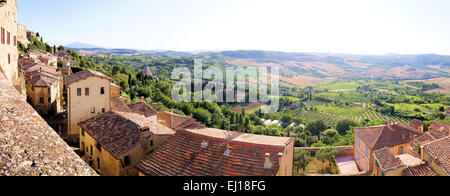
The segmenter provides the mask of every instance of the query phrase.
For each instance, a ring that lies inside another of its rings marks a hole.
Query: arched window
[[[101,95],[105,94],[104,86],[103,88],[102,86],[100,92],[101,90],[100,94],[101,92]]]

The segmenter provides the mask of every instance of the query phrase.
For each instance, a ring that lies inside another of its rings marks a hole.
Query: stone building
[[[61,102],[61,85],[62,81],[60,77],[44,74],[40,74],[32,77],[31,81],[27,82],[27,92],[28,96],[31,100],[32,104],[39,113],[44,116],[53,115],[57,114],[62,111]]]
[[[27,36],[27,27],[24,25],[18,24],[17,41],[19,41],[26,46],[27,48],[30,43]]]
[[[409,125],[412,127],[416,128],[418,131],[423,132],[424,132],[424,122],[417,119],[414,119],[410,121]]]
[[[420,132],[416,129],[410,126],[403,123],[394,123],[390,121],[385,125],[361,128],[355,128],[354,159],[360,171],[368,172],[372,172],[377,169],[377,164],[374,152],[386,148],[394,155],[397,156],[398,155],[409,154],[411,149],[409,143],[415,138],[424,135],[424,133]]]
[[[68,131],[68,139],[71,141],[77,141],[80,134],[80,128],[78,123],[96,116],[103,113],[109,112],[111,107],[110,104],[110,94],[111,78],[101,73],[90,70],[83,70],[64,78],[64,84],[67,94],[67,99]]]
[[[17,38],[18,19],[17,17],[18,9],[17,4],[15,0],[2,0],[0,3],[0,58],[0,72],[3,72],[8,80],[15,86],[19,77],[18,74],[18,61]]]
[[[233,132],[228,132],[224,130],[205,128],[203,129],[181,129],[177,130],[175,136],[171,137],[167,142],[156,149],[136,165],[140,172],[140,176],[293,176],[294,139],[290,138],[266,136]]]
[[[47,52],[37,51],[32,51],[24,55],[24,57],[19,58],[19,64],[20,72],[23,76],[26,82],[26,91],[27,97],[32,106],[43,116],[55,115],[62,111],[62,79],[55,67],[45,63],[40,60],[49,54]]]
[[[112,111],[79,123],[77,124],[81,127],[80,136],[80,148],[82,153],[84,153],[83,159],[103,176],[138,176],[138,171],[135,166],[144,156],[158,147],[176,133],[171,129],[158,123],[152,119],[136,113],[127,113]]]

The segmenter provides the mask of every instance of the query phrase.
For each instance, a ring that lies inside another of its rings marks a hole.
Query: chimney
[[[140,97],[140,102],[144,103],[145,99],[145,97],[143,96]]]
[[[273,165],[270,160],[270,153],[266,153],[265,156],[265,161],[264,168],[267,169],[271,169]]]

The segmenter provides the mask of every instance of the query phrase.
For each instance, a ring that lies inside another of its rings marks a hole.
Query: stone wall
[[[86,176],[97,175],[56,133],[21,96],[1,72],[0,75],[0,171],[0,176],[38,176],[42,175],[59,176]]]

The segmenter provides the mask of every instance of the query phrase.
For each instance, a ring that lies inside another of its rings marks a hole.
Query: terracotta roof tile
[[[125,112],[132,112],[128,106],[125,103],[122,99],[121,97],[112,97],[110,98],[111,106],[112,111]]]
[[[403,123],[396,123],[393,125],[386,125],[369,127],[361,128],[355,128],[355,134],[362,140],[369,145],[370,149],[374,150],[397,145],[402,144],[408,143],[413,140],[413,138],[423,135],[424,133],[419,132],[412,127]]]
[[[59,81],[60,80],[52,77],[51,77],[43,75],[40,75],[33,77],[30,82],[35,87],[50,87]]]
[[[100,77],[108,80],[112,80],[111,78],[103,74],[102,73],[87,69],[87,70],[80,71],[76,73],[66,77],[65,79],[64,77],[64,85],[69,85],[80,80],[93,76]]]
[[[410,142],[410,146],[413,147],[415,147],[419,142],[422,145],[432,141],[436,139],[436,138],[429,133],[425,133],[425,134],[414,139]]]
[[[448,136],[448,137],[431,142],[423,146],[423,150],[433,159],[435,163],[440,165],[447,175],[450,175],[450,136]]]
[[[417,119],[414,119],[410,121],[410,126],[415,128],[417,129],[425,124],[421,121]]]
[[[146,175],[155,176],[273,176],[277,174],[279,167],[279,153],[283,153],[286,146],[272,145],[268,145],[264,143],[251,143],[236,139],[225,139],[223,130],[208,129],[208,130],[199,131],[195,132],[191,130],[178,130],[174,137],[170,138],[167,142],[158,148],[152,153],[147,156],[135,166]],[[217,136],[222,134],[222,138]]]
[[[429,127],[429,132],[435,137],[439,139],[446,137],[450,135],[450,125],[445,124],[441,122],[434,122],[436,123],[432,123]]]
[[[431,163],[426,163],[424,164],[408,168],[404,170],[405,176],[438,176],[437,174],[433,169],[430,164]]]
[[[150,133],[156,135],[173,135],[174,131],[167,127],[155,122],[150,118],[146,118],[143,116],[138,114],[113,111],[114,112],[108,112],[98,116],[79,123],[77,124],[106,149],[113,156],[118,159],[134,148],[141,144],[140,136],[143,131],[148,127]]]
[[[384,172],[397,169],[403,166],[402,160],[397,157],[387,148],[383,148],[379,150],[378,150],[373,153],[376,160],[377,160],[380,167],[383,172],[384,170]]]
[[[132,103],[127,105],[130,110],[134,113],[140,114],[146,116],[144,117],[149,117],[154,116],[158,114],[159,113],[155,110],[149,105],[145,103],[141,102],[135,102],[137,103]]]
[[[157,115],[158,122],[162,124],[175,130],[176,130],[191,126],[194,124],[198,124],[196,126],[202,126],[200,125],[199,125],[194,118],[183,116],[168,112],[164,111],[160,111]]]

